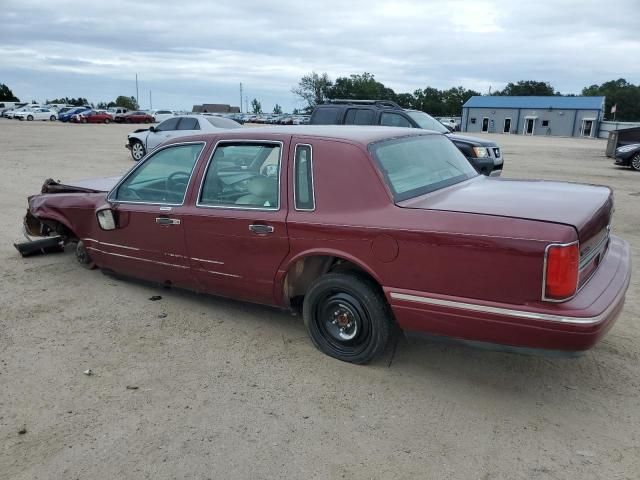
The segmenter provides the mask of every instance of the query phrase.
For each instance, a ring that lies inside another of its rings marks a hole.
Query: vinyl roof
[[[481,108],[513,108],[546,109],[550,108],[559,109],[574,109],[599,110],[603,107],[605,96],[579,96],[575,97],[559,96],[472,96],[462,107]]]

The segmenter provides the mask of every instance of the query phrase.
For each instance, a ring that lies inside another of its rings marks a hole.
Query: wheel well
[[[284,297],[288,302],[289,306],[295,309],[301,309],[302,303],[305,295],[311,285],[316,279],[325,274],[330,272],[339,273],[352,273],[367,277],[378,286],[378,282],[367,272],[356,264],[352,262],[339,257],[327,255],[314,255],[298,259],[289,269],[284,281]]]

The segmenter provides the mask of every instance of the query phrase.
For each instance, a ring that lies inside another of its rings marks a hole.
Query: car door
[[[195,166],[205,147],[205,142],[191,142],[163,147],[148,157],[129,173],[109,194],[107,198],[112,207],[118,228],[99,232],[99,238],[95,239],[97,246],[88,246],[98,248],[101,258],[99,264],[104,268],[125,274],[158,282],[193,288],[197,286],[191,271],[186,249],[184,232],[185,226],[183,215],[185,207],[185,200]]]
[[[170,139],[177,129],[181,117],[174,117],[164,121],[155,127],[153,131],[150,130],[147,136],[146,145],[147,151],[151,151],[157,147],[162,143]]]
[[[287,204],[287,156],[289,140],[284,138],[279,140],[249,140],[219,141],[202,174],[195,205],[189,213],[185,226],[186,241],[193,271],[205,292],[267,304],[274,304],[274,280],[279,266],[290,250],[286,226]]]

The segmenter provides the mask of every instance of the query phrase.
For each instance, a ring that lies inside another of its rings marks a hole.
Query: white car
[[[36,120],[51,121],[55,121],[57,118],[57,112],[54,110],[46,108],[29,108],[31,109],[15,113],[14,114],[15,119],[31,121]]]
[[[201,133],[211,133],[218,132],[222,130],[240,128],[242,127],[239,123],[227,118],[221,117],[198,115],[186,115],[184,116],[173,116],[155,126],[145,129],[140,129],[135,131],[128,135],[125,147],[130,150],[133,160],[138,161],[142,159],[147,153],[152,151],[167,140],[178,137],[194,135]]]
[[[174,111],[168,110],[156,110],[151,112],[151,114],[154,118],[156,122],[162,122],[176,115]]]
[[[11,110],[5,112],[5,116],[8,118],[16,118],[16,115],[20,113],[30,111],[35,108],[41,108],[41,106],[39,105],[30,104],[22,107]]]

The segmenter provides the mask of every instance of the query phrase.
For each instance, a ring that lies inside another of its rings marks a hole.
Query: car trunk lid
[[[485,215],[519,218],[570,225],[574,227],[582,244],[586,244],[608,227],[613,209],[613,193],[608,187],[562,182],[535,180],[514,180],[480,176],[447,188],[398,203],[399,207],[461,212]]]

